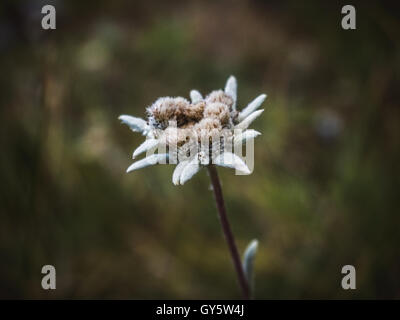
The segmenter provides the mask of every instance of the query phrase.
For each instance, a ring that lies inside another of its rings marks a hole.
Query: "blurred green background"
[[[342,2],[333,1],[211,1],[2,1],[0,8],[0,68],[1,140],[0,177],[0,298],[168,298],[172,299],[221,298],[239,298],[240,294],[231,260],[221,230],[205,169],[184,186],[176,187],[171,182],[173,166],[156,166],[125,175],[133,150],[144,139],[117,121],[120,113],[145,117],[145,107],[161,96],[188,96],[191,89],[196,88],[204,94],[223,87],[228,76],[234,74],[239,81],[238,101],[241,108],[260,93],[268,93],[264,114],[251,126],[263,134],[255,140],[255,172],[248,176],[235,176],[233,170],[219,169],[228,211],[240,251],[255,237],[260,241],[256,262],[256,298],[400,298],[400,214],[399,209],[400,89],[400,6],[378,1],[352,1],[357,11],[357,30],[345,31],[340,27]],[[52,3],[57,9],[57,30],[41,30],[41,6]],[[46,264],[55,265],[57,272],[57,289],[46,291],[41,288],[41,267]],[[355,265],[357,272],[357,290],[341,289],[341,267],[347,264]]]

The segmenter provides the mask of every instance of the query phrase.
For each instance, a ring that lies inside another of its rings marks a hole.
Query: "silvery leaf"
[[[130,166],[128,168],[126,172],[128,173],[135,170],[160,163],[167,163],[168,155],[169,154],[154,154],[145,158],[135,162]]]
[[[244,119],[254,111],[260,107],[261,105],[265,100],[267,96],[266,94],[262,94],[256,98],[251,102],[247,105],[247,107],[242,110],[239,114],[238,120],[241,121]]]
[[[264,110],[265,109],[261,109],[261,110],[256,111],[252,113],[248,116],[245,119],[235,126],[235,129],[240,129],[244,130],[248,128],[251,123],[259,116],[261,115]]]
[[[234,137],[234,143],[235,145],[240,144],[246,141],[253,139],[258,136],[262,134],[261,133],[257,131],[252,129],[249,129],[235,136]]]
[[[249,169],[243,160],[239,157],[233,153],[228,152],[224,152],[224,153],[218,155],[213,161],[214,164],[219,166],[236,169],[237,170],[245,174],[249,174],[251,173]]]
[[[157,139],[147,139],[138,147],[135,150],[133,154],[133,159],[142,153],[147,151],[155,147],[159,144],[159,140]]]
[[[180,184],[184,185],[183,184],[194,176],[200,169],[199,161],[198,158],[197,153],[194,158],[186,165],[182,171],[180,178]]]
[[[180,183],[180,179],[182,172],[185,167],[189,162],[189,160],[185,160],[178,163],[173,173],[172,181],[174,185],[178,185]]]
[[[149,126],[147,125],[146,121],[140,118],[135,117],[127,115],[120,115],[118,119],[122,121],[121,122],[129,126],[131,130],[135,132],[140,132],[144,134],[142,135],[146,135],[148,130],[149,130]]]

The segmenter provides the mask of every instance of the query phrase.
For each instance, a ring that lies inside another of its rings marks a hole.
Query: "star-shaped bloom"
[[[241,149],[242,144],[257,137],[260,133],[247,127],[265,110],[257,110],[267,97],[264,93],[260,95],[239,112],[236,108],[237,100],[237,81],[232,75],[226,82],[225,90],[214,90],[207,96],[203,98],[200,92],[194,89],[190,93],[190,101],[181,97],[163,97],[156,100],[152,105],[147,108],[147,120],[127,115],[122,115],[118,118],[130,127],[132,131],[141,133],[147,138],[133,153],[133,159],[145,152],[147,156],[133,163],[126,171],[129,172],[156,164],[177,164],[173,174],[172,180],[175,185],[183,184],[195,175],[201,168],[210,164],[232,168],[244,174],[250,174],[248,166],[234,150]],[[154,153],[156,149],[159,153]]]

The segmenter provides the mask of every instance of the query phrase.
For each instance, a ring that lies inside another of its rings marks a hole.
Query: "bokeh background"
[[[0,7],[0,146],[0,298],[102,298],[151,299],[240,298],[240,293],[226,244],[222,235],[207,174],[203,171],[182,187],[171,184],[173,166],[156,166],[125,175],[133,150],[144,139],[117,121],[120,114],[145,116],[145,107],[161,96],[187,96],[194,87],[204,93],[223,87],[228,76],[234,74],[239,80],[238,101],[242,107],[259,94],[268,93],[264,113],[252,127],[263,134],[255,140],[255,172],[249,176],[235,176],[233,170],[219,169],[229,216],[241,252],[254,237],[260,241],[255,266],[255,297],[259,299],[316,298],[400,298],[400,215],[399,208],[400,102],[399,5],[380,1],[353,1],[357,11],[357,30],[344,31],[340,26],[342,2],[333,1],[163,1],[2,1]],[[52,3],[57,9],[57,30],[41,30],[41,6]],[[46,264],[55,265],[57,272],[57,290],[44,291],[41,287],[41,267]],[[347,264],[355,265],[357,272],[357,290],[341,289],[341,267]]]

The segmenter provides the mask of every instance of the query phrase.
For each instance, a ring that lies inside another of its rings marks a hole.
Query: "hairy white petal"
[[[267,96],[266,94],[262,94],[260,95],[247,105],[247,107],[242,110],[239,114],[238,120],[241,121],[244,119],[254,111],[259,108],[266,98]]]
[[[233,110],[236,110],[237,92],[237,82],[235,77],[234,76],[230,76],[227,81],[226,84],[225,89],[225,93],[229,95],[233,100],[233,107],[232,105]]]
[[[216,165],[235,169],[242,172],[246,174],[250,174],[251,173],[248,167],[247,166],[241,158],[234,154],[229,152],[225,152],[217,156],[212,162]]]
[[[197,153],[194,158],[185,166],[181,174],[180,179],[180,184],[184,185],[183,184],[194,176],[200,169],[200,168],[198,156]]]
[[[180,181],[180,179],[182,172],[185,167],[189,162],[189,160],[184,160],[186,161],[179,162],[176,167],[173,173],[172,181],[174,185],[178,185]]]
[[[234,144],[236,145],[252,139],[253,139],[259,135],[261,135],[261,133],[257,131],[252,129],[249,129],[235,136],[234,137]]]
[[[192,102],[192,103],[196,103],[202,100],[203,100],[203,98],[200,92],[196,90],[191,90],[190,95]]]
[[[256,111],[252,113],[248,116],[245,119],[235,126],[235,129],[240,129],[244,130],[248,128],[251,123],[259,116],[260,116],[264,109],[263,109]]]
[[[157,139],[147,139],[134,151],[133,155],[133,159],[142,153],[147,151],[155,147],[159,144],[159,140]]]
[[[166,163],[167,158],[168,160],[168,154],[154,154],[145,158],[135,162],[130,166],[128,168],[126,172],[128,173],[135,170],[143,168],[149,166],[154,165],[158,163],[164,162]]]
[[[144,134],[142,135],[146,135],[149,129],[149,127],[146,121],[140,118],[135,117],[127,115],[120,115],[118,119],[122,121],[121,122],[129,126],[131,130],[135,132],[140,132]]]

